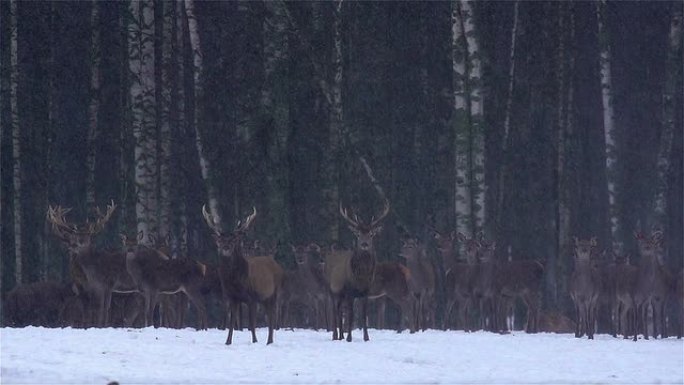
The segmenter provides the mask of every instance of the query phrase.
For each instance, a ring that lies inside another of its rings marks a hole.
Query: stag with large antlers
[[[47,219],[50,223],[53,231],[66,247],[70,256],[74,280],[83,284],[88,290],[96,296],[99,305],[98,324],[105,328],[109,321],[109,312],[113,292],[125,293],[136,292],[137,288],[128,273],[125,266],[125,259],[121,251],[112,252],[96,249],[92,242],[93,237],[104,229],[105,224],[109,221],[116,207],[112,200],[104,214],[97,209],[97,218],[95,222],[88,222],[81,226],[67,223],[64,217],[70,210],[57,206],[48,208]]]
[[[231,317],[226,345],[230,345],[238,313],[238,309],[241,303],[246,303],[248,307],[250,328],[253,343],[258,342],[255,331],[256,325],[256,304],[261,303],[265,308],[267,314],[269,331],[267,344],[273,343],[273,333],[276,322],[276,311],[279,292],[282,286],[284,271],[272,256],[257,256],[246,258],[243,249],[243,238],[256,216],[256,209],[243,221],[238,223],[237,227],[231,232],[226,234],[220,229],[214,217],[203,207],[202,212],[207,223],[214,232],[214,236],[220,256],[219,273],[224,302],[230,303]]]
[[[340,214],[347,223],[349,228],[356,237],[356,246],[351,252],[332,252],[326,257],[325,270],[333,301],[333,340],[342,340],[344,334],[342,324],[342,305],[347,304],[346,322],[347,330],[347,341],[352,342],[352,331],[354,300],[359,297],[362,302],[362,317],[364,337],[365,342],[369,340],[367,328],[367,314],[368,294],[374,279],[376,262],[376,258],[372,240],[382,230],[380,223],[387,215],[390,209],[389,201],[385,200],[383,211],[379,217],[367,223],[359,219],[356,214],[352,219],[344,208],[340,205]]]

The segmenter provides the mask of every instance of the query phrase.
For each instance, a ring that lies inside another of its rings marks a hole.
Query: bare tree
[[[600,47],[600,72],[602,93],[603,121],[605,144],[606,177],[608,194],[608,205],[612,246],[613,249],[620,252],[622,248],[622,242],[618,237],[619,219],[616,200],[616,183],[618,176],[616,164],[618,160],[617,147],[617,131],[615,125],[615,121],[613,105],[612,79],[611,68],[611,59],[608,35],[605,25],[606,19],[606,14],[605,10],[606,4],[606,0],[602,0],[595,3],[598,26],[598,31]]]
[[[23,212],[21,203],[22,197],[22,174],[21,129],[18,105],[18,90],[19,74],[18,57],[17,0],[10,1],[10,29],[11,33],[10,52],[10,102],[12,134],[12,147],[14,195],[13,203],[14,207],[14,225],[15,269],[15,284],[21,284],[23,280],[22,225]]]
[[[101,94],[101,73],[100,69],[101,61],[100,34],[100,24],[99,6],[98,1],[93,0],[91,6],[91,33],[90,56],[90,80],[88,116],[88,127],[86,143],[87,152],[86,163],[87,172],[86,183],[86,205],[88,214],[93,214],[95,209],[95,183],[96,151],[97,147],[95,143],[99,134],[99,124],[98,117],[101,101],[100,92]]]

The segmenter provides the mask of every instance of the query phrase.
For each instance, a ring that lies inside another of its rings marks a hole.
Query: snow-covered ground
[[[521,332],[505,335],[482,332],[429,331],[415,334],[370,330],[371,341],[363,342],[361,333],[356,331],[353,343],[330,341],[330,333],[301,330],[276,332],[274,345],[266,346],[266,329],[258,329],[259,344],[251,344],[248,331],[237,332],[232,346],[224,345],[226,332],[219,330],[197,331],[190,329],[52,329],[29,327],[20,329],[0,328],[1,383],[62,384],[86,383],[103,384],[115,380],[122,385],[135,384],[190,383],[194,384],[223,383],[473,383],[487,384],[542,383],[684,383],[684,342],[675,338],[634,342],[601,335],[596,340],[576,339],[571,335],[542,334],[528,335]]]

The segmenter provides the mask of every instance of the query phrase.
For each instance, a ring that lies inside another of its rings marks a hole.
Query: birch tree
[[[130,12],[133,19],[129,27],[129,65],[131,76],[130,94],[131,98],[131,124],[135,140],[135,173],[137,230],[147,234],[156,234],[156,163],[155,123],[154,32],[154,4],[150,1],[130,1]]]
[[[468,128],[467,94],[466,87],[466,63],[467,59],[466,40],[462,12],[462,2],[452,0],[451,60],[452,66],[452,84],[453,100],[452,123],[455,131],[454,136],[454,173],[455,177],[454,196],[454,203],[456,230],[463,234],[469,234],[472,230],[470,223],[472,213],[471,209],[470,172],[470,150],[469,146],[470,136]]]
[[[22,199],[22,174],[21,129],[18,105],[18,88],[19,76],[18,57],[17,0],[10,1],[10,107],[12,134],[12,150],[14,195],[13,199],[14,211],[15,283],[18,285],[22,283],[23,270],[22,235],[22,222],[23,214],[21,201]]]
[[[183,17],[184,13],[183,2],[179,1],[175,3],[175,19],[173,55],[174,59],[174,75],[172,86],[172,105],[174,136],[177,140],[171,141],[174,155],[172,158],[174,174],[174,185],[178,193],[175,197],[173,206],[177,211],[177,217],[175,252],[185,256],[188,252],[187,245],[188,228],[185,197],[187,193],[187,183],[182,174],[182,162],[185,158],[185,141],[181,140],[186,131],[185,98],[185,66],[184,62],[186,49],[185,38],[187,34],[187,28]]]
[[[190,47],[192,52],[193,74],[193,84],[194,118],[192,122],[195,134],[195,142],[198,154],[202,177],[205,183],[207,190],[209,211],[218,223],[219,228],[223,228],[223,224],[219,211],[219,207],[216,188],[213,181],[212,176],[211,164],[205,152],[200,125],[200,114],[201,116],[200,103],[204,98],[203,80],[203,70],[202,53],[198,25],[195,13],[193,0],[185,0],[184,2],[187,19]]]
[[[100,70],[101,60],[99,16],[99,6],[97,0],[91,1],[91,33],[90,56],[90,98],[88,110],[88,126],[86,146],[87,150],[86,166],[87,170],[86,185],[86,205],[88,214],[94,214],[96,205],[95,198],[95,178],[96,156],[96,141],[99,134],[98,117],[101,102],[100,93],[101,75]]]
[[[618,213],[616,199],[616,189],[617,171],[616,167],[618,159],[617,148],[617,134],[614,115],[612,89],[611,59],[607,32],[605,26],[605,13],[606,1],[602,0],[594,3],[595,5],[598,28],[598,35],[600,50],[600,70],[602,97],[603,117],[603,122],[605,145],[606,179],[607,183],[610,230],[613,251],[622,251],[622,243],[619,238],[618,231]]]
[[[175,3],[170,2],[164,2],[160,4],[163,8],[161,60],[161,76],[159,108],[160,109],[159,136],[159,206],[158,229],[160,237],[165,237],[170,234],[171,210],[170,186],[171,182],[170,170],[171,144],[171,124],[170,119],[171,101],[171,91],[174,85],[175,76],[174,72],[175,62],[173,55],[175,21],[174,16]]]
[[[676,120],[675,111],[677,100],[677,92],[681,93],[681,89],[677,90],[677,86],[682,75],[682,4],[675,3],[672,7],[672,13],[670,23],[670,27],[668,51],[667,71],[662,100],[663,106],[663,126],[661,132],[657,161],[657,178],[655,195],[653,199],[653,214],[652,225],[665,229],[667,221],[666,209],[667,201],[668,179],[670,168],[670,164]]]
[[[466,40],[467,72],[468,108],[468,118],[470,134],[470,167],[471,210],[472,220],[471,226],[473,234],[481,231],[485,223],[485,197],[486,193],[485,174],[485,153],[483,107],[483,97],[481,77],[482,71],[481,55],[476,34],[473,8],[470,1],[460,0],[463,31]]]

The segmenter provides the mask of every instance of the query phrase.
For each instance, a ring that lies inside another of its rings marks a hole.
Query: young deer
[[[595,250],[597,246],[597,242],[595,237],[588,240],[579,240],[576,236],[574,239],[575,246],[574,255],[575,266],[569,282],[571,297],[574,303],[577,316],[577,324],[575,334],[575,338],[580,338],[586,333],[589,339],[593,339],[594,331],[596,308],[601,285],[600,278],[600,274],[593,259],[595,254]]]
[[[639,269],[631,265],[629,255],[623,256],[613,252],[613,256],[615,276],[614,282],[615,286],[614,291],[617,311],[615,328],[617,332],[621,332],[626,340],[633,332],[636,339],[636,329],[637,313],[635,301],[636,291],[639,273]]]
[[[256,325],[256,304],[261,303],[266,309],[269,330],[267,344],[273,343],[273,333],[276,322],[277,304],[279,292],[282,286],[284,271],[272,256],[257,256],[245,258],[243,248],[243,238],[255,218],[257,213],[256,208],[243,222],[239,222],[235,229],[229,233],[223,233],[212,215],[207,212],[203,205],[202,212],[207,224],[214,232],[214,236],[220,256],[219,275],[223,294],[224,302],[230,303],[231,313],[231,319],[228,326],[229,330],[226,344],[230,346],[238,314],[238,308],[241,303],[246,303],[248,307],[250,328],[253,343],[258,342],[255,331]]]
[[[456,261],[456,243],[457,235],[454,230],[448,236],[443,235],[435,230],[434,237],[437,243],[437,249],[442,259],[444,270],[444,282],[446,298],[446,304],[443,317],[443,328],[447,330],[452,310],[456,304],[458,307],[457,311],[459,327],[466,331],[470,331],[470,311],[472,307],[473,301],[475,278],[477,270],[477,243],[473,240],[469,240],[463,235],[459,236],[461,242],[465,242],[464,246],[465,252],[465,257],[463,261]]]
[[[340,206],[340,214],[348,223],[348,227],[356,237],[356,247],[350,252],[335,251],[328,254],[325,264],[325,272],[333,302],[333,340],[342,340],[344,334],[342,326],[342,304],[347,304],[347,341],[352,342],[352,332],[354,300],[359,297],[362,302],[362,315],[364,342],[369,340],[367,328],[367,309],[368,295],[375,276],[376,257],[372,242],[374,237],[382,230],[380,223],[389,212],[390,208],[389,201],[385,200],[383,212],[377,219],[373,219],[368,223],[362,221],[357,216],[353,219],[348,215],[346,210]]]
[[[119,251],[111,252],[98,249],[93,245],[92,238],[103,230],[104,226],[110,219],[116,207],[112,201],[108,206],[106,213],[102,214],[98,208],[98,219],[93,223],[88,222],[81,226],[69,224],[65,221],[64,216],[71,209],[64,209],[59,206],[54,208],[50,206],[47,213],[47,219],[51,224],[52,230],[65,245],[69,252],[71,260],[73,279],[82,283],[97,299],[99,305],[98,324],[103,327],[108,326],[112,292],[125,293],[138,292],[137,288],[126,269],[124,255]]]
[[[648,329],[648,313],[649,305],[653,310],[653,324],[654,338],[657,338],[659,331],[663,338],[668,336],[665,329],[664,304],[669,291],[670,280],[664,264],[663,247],[662,245],[663,235],[661,231],[654,231],[649,238],[641,233],[635,233],[641,257],[637,282],[635,301],[639,313],[639,320],[645,340],[649,338]]]
[[[295,258],[296,266],[295,270],[286,272],[285,280],[283,286],[283,294],[280,299],[282,304],[281,312],[282,316],[282,324],[287,325],[290,320],[291,303],[301,303],[312,311],[312,323],[314,328],[325,327],[325,315],[327,295],[327,290],[323,274],[322,267],[317,256],[320,252],[320,248],[317,244],[312,244],[307,246],[292,246],[292,250]]]
[[[138,288],[145,298],[144,327],[153,325],[153,314],[158,302],[158,295],[163,294],[173,294],[181,292],[185,293],[197,310],[198,318],[198,329],[207,329],[207,323],[206,307],[201,291],[206,273],[206,266],[189,258],[181,258],[169,259],[167,255],[154,248],[141,244],[144,234],[140,232],[137,240],[130,240],[122,233],[121,237],[126,260],[126,268]]]
[[[428,257],[424,246],[414,237],[406,237],[403,242],[399,255],[406,260],[406,264],[410,272],[409,286],[413,299],[413,321],[415,330],[426,330],[429,324],[434,321],[435,272],[432,263]]]

